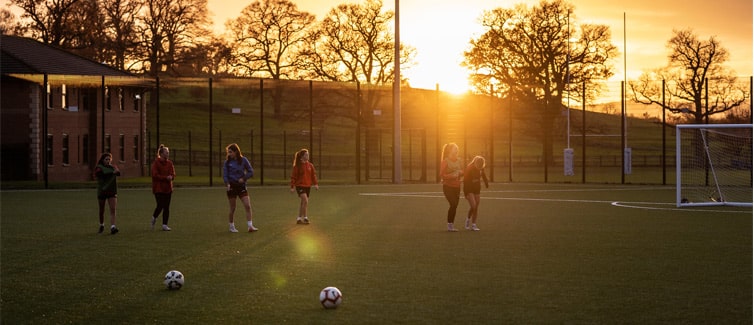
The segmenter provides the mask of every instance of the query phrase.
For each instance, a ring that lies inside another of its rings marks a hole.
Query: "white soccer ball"
[[[164,282],[165,286],[170,290],[177,290],[181,288],[184,284],[185,278],[183,274],[179,271],[175,270],[171,270],[165,275]]]
[[[342,300],[342,293],[338,288],[330,286],[323,289],[320,293],[320,301],[323,307],[327,309],[332,309],[336,308],[341,304]]]

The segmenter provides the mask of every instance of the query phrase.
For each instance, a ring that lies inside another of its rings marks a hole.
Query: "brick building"
[[[124,177],[145,176],[146,98],[153,82],[27,38],[2,35],[0,39],[0,103],[2,180],[71,181],[92,180],[91,174],[101,153],[111,152]]]

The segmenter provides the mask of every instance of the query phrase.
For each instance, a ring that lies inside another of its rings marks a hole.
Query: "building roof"
[[[42,43],[32,39],[7,35],[0,35],[0,75],[20,79],[39,84],[43,84],[46,78],[49,83],[62,83],[74,86],[104,86],[106,77],[108,85],[115,85],[150,88],[154,86],[154,80],[141,76],[137,76],[74,54],[53,46]]]
[[[16,74],[33,74],[66,75],[113,76],[126,77],[132,74],[93,61],[74,54],[50,45],[44,44],[33,39],[7,35],[1,35],[0,40],[0,71],[3,75]]]

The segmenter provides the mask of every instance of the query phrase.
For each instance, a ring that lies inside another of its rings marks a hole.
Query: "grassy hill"
[[[315,162],[324,170],[335,170],[344,174],[340,181],[355,182],[356,164],[363,166],[362,179],[386,179],[392,176],[393,119],[391,90],[383,88],[361,88],[360,104],[355,99],[358,92],[354,84],[316,83],[310,88],[307,82],[290,81],[279,84],[263,84],[263,93],[258,83],[250,82],[240,85],[237,81],[213,84],[211,112],[208,85],[199,84],[173,83],[161,90],[159,113],[159,141],[171,147],[174,159],[180,165],[193,165],[192,174],[205,173],[211,147],[217,167],[224,158],[224,146],[235,141],[255,165],[265,169],[277,180],[284,178],[294,152],[302,147],[311,148]],[[538,115],[528,107],[515,107],[512,124],[509,104],[502,101],[491,101],[489,97],[469,95],[457,96],[429,90],[405,89],[401,95],[401,145],[405,174],[411,174],[409,180],[432,181],[441,145],[447,142],[458,142],[465,157],[481,154],[493,162],[496,169],[519,167],[533,168],[533,180],[540,180],[542,161],[542,132],[537,123]],[[586,110],[586,138],[581,136],[584,123],[582,110],[572,109],[570,116],[570,147],[575,149],[577,166],[581,165],[584,140],[587,166],[617,168],[621,167],[621,116]],[[626,143],[632,149],[634,165],[661,169],[662,143],[662,126],[656,119],[628,117],[626,121]],[[553,158],[552,169],[562,171],[562,154],[568,144],[566,111],[559,117],[552,132]],[[157,109],[149,109],[148,113],[149,147],[157,146]],[[666,127],[666,154],[673,156],[674,138],[673,128]],[[356,155],[358,137],[360,154]],[[361,123],[356,123],[360,111]]]

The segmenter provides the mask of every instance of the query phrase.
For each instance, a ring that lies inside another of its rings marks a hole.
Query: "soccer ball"
[[[320,296],[319,298],[321,303],[324,308],[328,309],[332,309],[336,308],[341,304],[342,300],[342,295],[339,289],[335,287],[330,286],[325,288],[320,292]]]
[[[183,274],[179,271],[175,270],[171,270],[165,275],[164,282],[165,286],[170,290],[177,290],[181,288],[184,284],[185,279]]]

